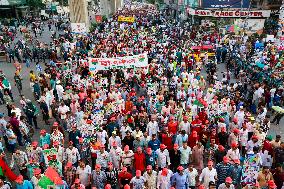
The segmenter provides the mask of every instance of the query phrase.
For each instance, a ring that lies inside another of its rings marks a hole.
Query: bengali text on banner
[[[140,54],[138,55],[130,56],[111,58],[89,58],[89,69],[91,72],[94,71],[104,70],[117,69],[122,69],[140,67],[147,67],[148,65],[148,59],[147,54]]]

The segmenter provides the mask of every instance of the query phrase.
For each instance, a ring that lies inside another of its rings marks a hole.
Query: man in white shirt
[[[54,141],[53,143],[53,147],[56,149],[57,153],[57,160],[61,162],[64,162],[65,160],[65,151],[64,147],[60,146],[58,141]]]
[[[146,180],[146,185],[147,187],[145,188],[150,189],[156,189],[157,177],[157,172],[153,170],[151,165],[148,165],[146,169],[147,170],[143,175],[143,176]]]
[[[192,163],[191,165],[190,163],[187,169],[185,169],[184,174],[188,175],[187,176],[188,182],[187,180],[188,184],[188,188],[195,188],[196,184],[196,178],[198,175],[198,171],[194,168],[193,167]]]
[[[65,152],[66,160],[68,162],[72,162],[73,166],[77,167],[78,165],[78,161],[80,160],[80,156],[79,152],[77,148],[73,146],[73,142],[71,140],[69,143],[69,147],[67,148]]]
[[[179,131],[185,130],[188,135],[190,134],[190,123],[188,121],[188,116],[184,116],[183,119],[183,120],[179,125]]]
[[[245,115],[245,113],[243,109],[243,106],[240,106],[240,109],[235,113],[234,117],[236,117],[238,121],[238,125],[240,129],[244,121]]]
[[[154,116],[152,114],[151,120],[147,125],[147,127],[146,131],[147,131],[149,136],[152,136],[154,134],[158,135],[157,134],[159,131],[159,129],[157,121],[156,121]]]
[[[162,171],[159,172],[157,179],[157,189],[169,189],[171,186],[171,178],[173,174],[172,171],[166,168],[163,168]]]
[[[11,113],[15,112],[17,119],[20,120],[21,113],[21,109],[17,108],[14,104],[12,106],[11,104],[12,111],[11,109]]]
[[[241,147],[242,156],[246,155],[245,154],[245,150],[248,140],[248,133],[247,124],[243,124],[243,127],[240,131],[239,140]]]
[[[11,189],[10,185],[8,184],[6,183],[8,182],[4,182],[1,178],[0,181],[0,189]],[[37,189],[37,188],[36,187],[36,189]]]
[[[58,108],[58,112],[60,116],[61,121],[62,120],[65,120],[67,116],[66,113],[71,110],[70,109],[68,106],[66,106],[64,102],[61,102],[60,106]]]
[[[231,177],[227,177],[225,180],[225,183],[220,184],[218,188],[219,189],[235,189],[235,187],[232,183],[233,181]]]
[[[204,168],[201,173],[199,177],[199,182],[202,183],[207,189],[209,186],[209,182],[212,181],[215,183],[215,182],[217,179],[217,172],[215,168],[213,168],[213,162],[211,161],[208,162],[208,167]]]
[[[112,144],[112,148],[110,149],[109,156],[109,161],[113,163],[113,167],[119,170],[120,168],[120,164],[122,152],[122,149],[119,147],[118,146],[116,142],[114,141]]]
[[[169,154],[168,150],[167,150],[165,145],[163,144],[161,144],[159,149],[156,150],[157,157],[158,167],[160,168],[164,168],[168,166],[169,164],[170,166],[170,161]]]
[[[180,164],[185,167],[189,164],[191,158],[190,157],[192,153],[191,148],[187,145],[187,141],[184,141],[183,144],[183,146],[179,148],[179,149],[181,153],[181,155]]]
[[[113,131],[112,134],[113,135],[109,138],[108,149],[111,149],[111,145],[115,142],[117,146],[121,147],[121,141],[120,137],[116,135],[116,131]]]
[[[40,180],[40,179],[45,175],[41,174],[41,169],[37,168],[36,167],[33,171],[34,176],[32,176],[31,181],[34,187],[34,189],[41,189],[41,188],[38,184]],[[1,187],[0,185],[0,189],[2,189]]]
[[[77,166],[76,174],[79,179],[80,179],[81,183],[82,184],[87,187],[91,185],[91,167],[88,165],[84,165],[86,164],[82,161],[80,161],[78,168]]]
[[[253,148],[256,147],[260,147],[260,144],[257,136],[255,135],[254,135],[250,138],[252,139],[248,141],[246,148],[247,152],[253,151]]]
[[[56,83],[56,90],[59,102],[60,101],[61,101],[63,97],[64,89],[62,85],[59,84],[61,83],[59,79]]]
[[[105,145],[102,144],[100,147],[100,149],[97,153],[97,157],[96,164],[102,165],[101,166],[101,167],[104,171],[107,167],[107,163],[109,162],[109,154],[106,150],[105,152]]]
[[[238,148],[238,144],[235,142],[234,141],[231,145],[231,149],[229,149],[226,156],[229,158],[230,163],[233,163],[235,159],[240,159],[240,153]]]

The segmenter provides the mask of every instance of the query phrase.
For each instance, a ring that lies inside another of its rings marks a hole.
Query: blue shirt
[[[188,186],[187,181],[187,176],[186,174],[180,175],[179,173],[175,173],[173,176],[172,181],[172,185],[176,184],[175,185],[175,188],[178,189],[187,189],[187,184]]]
[[[42,147],[46,144],[50,145],[51,141],[50,140],[50,134],[48,133],[46,133],[45,136],[40,136],[40,146]]]
[[[151,155],[150,155],[146,153],[145,156],[146,161],[146,165],[152,165],[150,166],[154,167],[157,159],[157,154],[154,152],[153,151]]]
[[[157,138],[156,140],[152,141],[154,140],[150,140],[148,143],[148,145],[153,151],[157,151],[155,150],[159,149],[161,143],[160,142]]]
[[[30,181],[24,180],[24,181],[21,185],[17,184],[16,185],[16,189],[33,189],[33,187]]]
[[[8,143],[11,144],[16,144],[17,140],[16,142],[16,138],[13,138],[13,139],[9,137],[15,137],[16,136],[12,130],[10,129],[9,128],[6,132],[6,135],[8,139]]]

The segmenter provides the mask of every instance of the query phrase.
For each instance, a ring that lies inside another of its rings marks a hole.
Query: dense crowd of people
[[[90,188],[105,189],[127,188],[140,189],[172,189],[216,188],[225,189],[243,188],[280,189],[284,187],[284,142],[280,134],[273,137],[268,134],[271,123],[279,124],[284,114],[283,106],[284,102],[282,53],[277,51],[275,44],[267,41],[262,49],[255,48],[262,39],[253,39],[245,34],[233,35],[222,35],[218,31],[198,26],[192,26],[178,22],[170,17],[159,12],[155,6],[146,4],[126,5],[109,19],[104,21],[87,34],[75,34],[66,28],[62,34],[52,33],[52,40],[50,44],[44,43],[36,38],[32,47],[23,39],[3,44],[8,62],[13,63],[16,69],[13,82],[8,80],[3,69],[0,73],[0,95],[1,103],[6,105],[7,114],[0,113],[0,129],[2,158],[0,160],[0,189],[8,189],[15,185],[17,189],[65,188],[78,189]],[[121,57],[137,55],[144,53],[148,54],[148,68],[133,68],[89,71],[89,58],[102,58]],[[23,94],[22,78],[21,73],[23,63],[29,68],[31,64],[36,64],[36,70],[31,70],[29,74],[30,87],[35,99],[27,99]],[[215,53],[212,57],[208,52],[194,51],[193,46],[212,46]],[[11,89],[15,84],[21,97],[20,108],[16,106]],[[134,22],[118,22],[117,17],[122,15],[136,18]],[[226,70],[221,74],[217,64],[226,64]],[[244,69],[249,63],[244,61],[253,58],[251,70]],[[37,30],[35,24],[26,24],[25,29]],[[39,140],[34,140],[34,132],[40,132]],[[4,156],[7,151],[12,154],[11,160]],[[264,65],[263,69],[253,66],[260,63]],[[39,124],[39,119],[43,119],[44,125]],[[49,21],[49,31],[53,27]],[[275,117],[269,117],[273,111]]]

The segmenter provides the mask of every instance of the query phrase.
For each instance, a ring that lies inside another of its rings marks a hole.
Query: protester
[[[15,74],[7,77],[4,70],[0,72],[0,101],[6,105],[7,113],[0,113],[0,140],[0,151],[8,153],[6,160],[16,172],[22,174],[16,179],[11,179],[16,188],[48,188],[42,185],[48,183],[51,187],[88,188],[94,187],[98,189],[111,188],[158,189],[219,188],[283,188],[284,145],[280,132],[275,136],[271,129],[275,129],[275,122],[280,125],[277,129],[281,130],[281,123],[283,115],[283,53],[277,49],[277,43],[265,42],[262,49],[257,48],[262,39],[247,35],[245,31],[233,34],[229,33],[225,35],[216,27],[208,28],[197,24],[193,25],[174,19],[163,11],[159,12],[155,5],[132,2],[126,4],[113,15],[95,26],[87,33],[73,33],[67,22],[64,31],[59,31],[61,19],[54,19],[42,23],[48,27],[51,40],[49,44],[40,40],[41,26],[29,22],[14,41],[9,37],[9,42],[4,44],[7,56],[16,68]],[[19,109],[12,95],[21,94]],[[35,96],[31,101],[25,97],[27,91]],[[14,90],[8,78],[12,78],[18,90]],[[10,188],[7,183],[0,181],[0,187]],[[30,44],[28,35],[32,35],[35,40]],[[118,16],[130,17],[118,22]],[[27,68],[20,67],[25,61]],[[2,35],[8,37],[8,31]],[[7,170],[0,174],[7,175]],[[36,119],[42,115],[42,120]],[[30,87],[25,88],[27,82]]]

